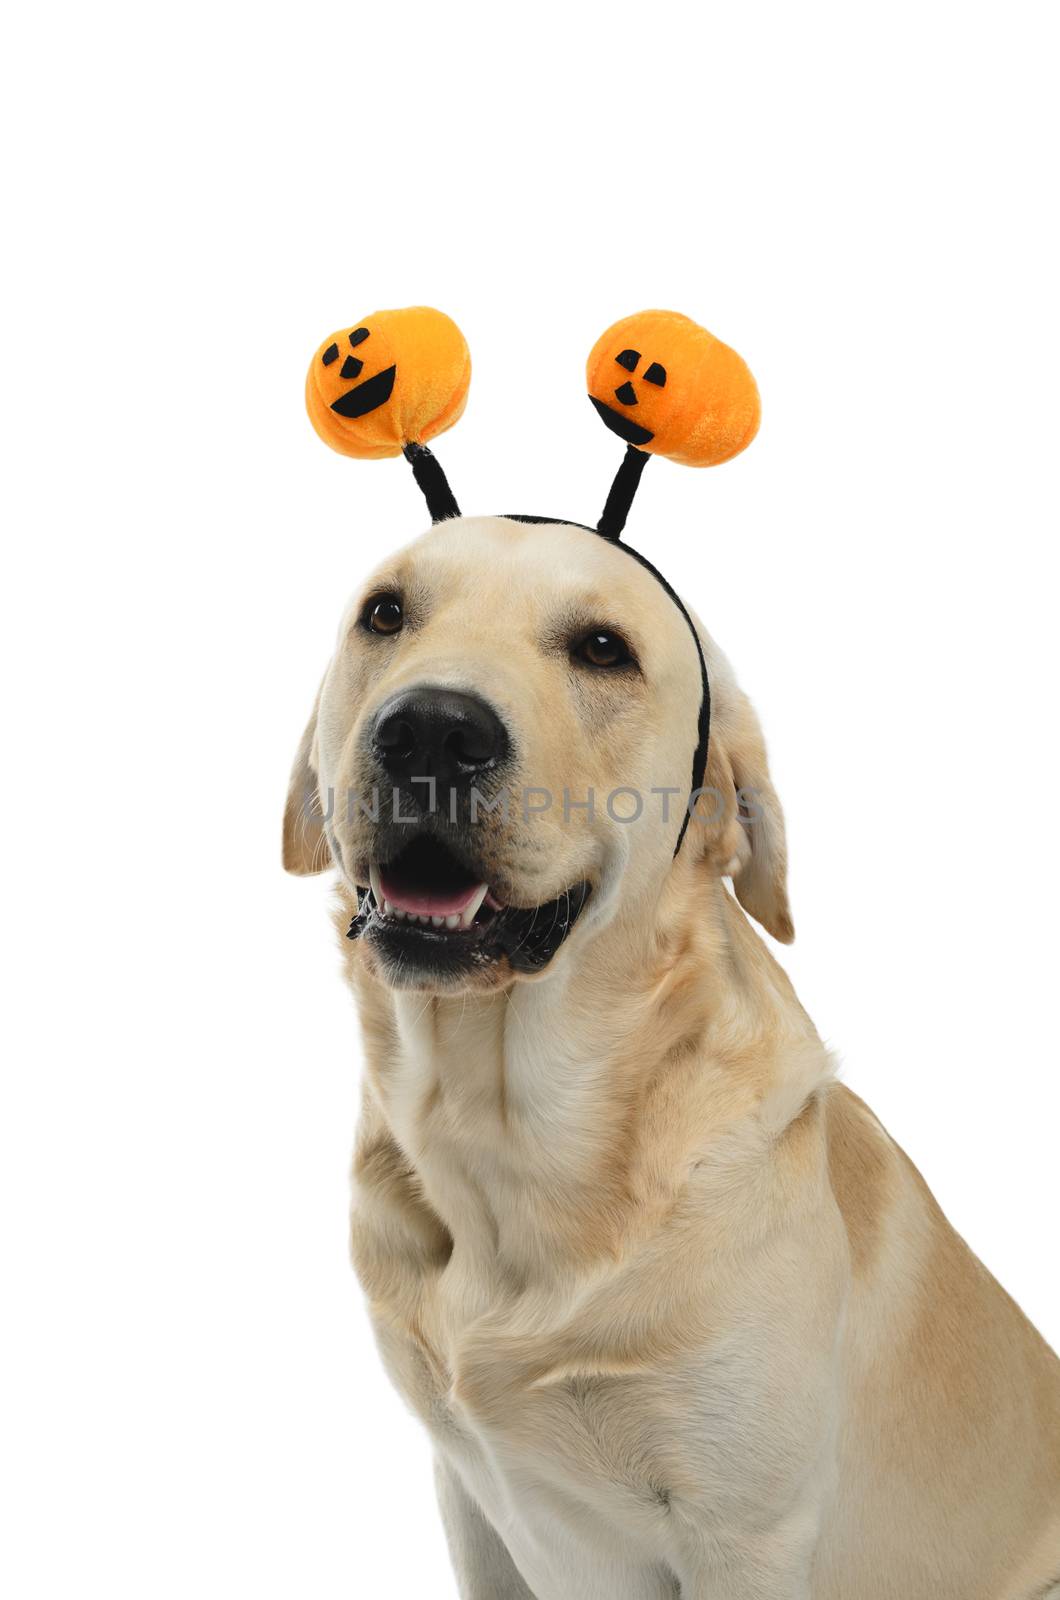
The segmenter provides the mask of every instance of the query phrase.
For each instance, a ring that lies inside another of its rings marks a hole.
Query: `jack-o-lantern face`
[[[339,452],[356,458],[380,458],[398,455],[408,443],[426,443],[457,421],[466,404],[470,375],[470,354],[458,326],[442,313],[426,306],[379,312],[328,338],[315,353],[306,379],[306,403],[310,419],[321,438]]]
[[[605,424],[621,438],[641,450],[689,465],[709,466],[732,458],[751,442],[759,426],[760,404],[755,380],[740,355],[690,319],[674,312],[648,311],[624,319],[610,327],[593,348],[587,366],[589,397]]]

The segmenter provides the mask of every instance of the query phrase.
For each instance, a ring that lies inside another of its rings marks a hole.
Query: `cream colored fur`
[[[388,988],[362,944],[343,943],[363,1023],[367,1069],[354,1169],[353,1252],[389,1373],[433,1439],[442,1511],[464,1600],[957,1600],[1040,1600],[1060,1578],[1060,1363],[943,1217],[921,1177],[867,1108],[843,1085],[784,974],[737,902],[781,939],[791,938],[782,823],[757,723],[720,653],[704,634],[714,701],[709,779],[726,797],[724,816],[692,827],[675,861],[676,822],[520,818],[488,835],[489,861],[518,903],[539,904],[581,876],[594,884],[588,909],[543,977],[446,994]],[[357,636],[358,595],[347,617],[296,767],[291,793],[365,781],[362,729],[393,688],[423,680],[479,689],[517,731],[521,782],[552,787],[687,785],[700,685],[688,626],[656,583],[627,556],[580,530],[464,519],[436,528],[378,575],[417,597],[420,624],[382,651]],[[631,691],[573,686],[565,661],[542,645],[557,611],[574,607],[632,634],[644,673]],[[293,799],[284,835],[291,870],[317,870],[341,849],[339,928],[347,926],[371,841],[360,819],[307,823]],[[735,790],[755,791],[758,820],[740,824]]]

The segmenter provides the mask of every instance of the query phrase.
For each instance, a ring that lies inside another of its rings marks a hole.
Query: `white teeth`
[[[381,884],[381,875],[378,866],[369,864],[369,882],[375,904],[381,916],[391,919],[452,930],[470,928],[488,892],[488,884],[480,884],[462,912],[442,916],[407,912],[398,908],[384,897]]]
[[[478,886],[469,902],[460,915],[460,926],[465,929],[470,928],[477,913],[481,906],[488,891],[488,884],[484,883]]]

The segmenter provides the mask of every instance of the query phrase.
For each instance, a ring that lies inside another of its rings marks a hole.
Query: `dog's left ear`
[[[746,695],[737,689],[717,720],[711,734],[720,771],[711,781],[731,785],[736,797],[732,824],[726,831],[726,846],[730,856],[725,871],[732,876],[736,897],[747,912],[779,942],[790,943],[795,938],[787,890],[787,851],[783,812],[770,776],[764,739],[755,711]]]
[[[324,817],[320,802],[315,749],[318,711],[320,696],[318,692],[311,716],[300,741],[292,769],[284,815],[282,853],[283,867],[294,875],[314,875],[326,870],[333,861],[324,828]]]

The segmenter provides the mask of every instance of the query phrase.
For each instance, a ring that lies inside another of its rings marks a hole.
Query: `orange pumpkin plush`
[[[423,445],[458,421],[466,404],[471,373],[470,353],[460,329],[447,315],[428,306],[377,312],[326,339],[313,357],[306,380],[306,405],[311,422],[320,437],[336,451],[355,458],[374,459],[397,456],[409,445]]]
[[[596,530],[609,539],[619,539],[649,455],[658,454],[687,465],[711,466],[728,460],[749,445],[759,426],[760,404],[755,381],[741,356],[691,319],[674,311],[648,310],[615,322],[594,344],[587,366],[589,396],[602,419],[627,445]],[[406,455],[435,522],[460,515],[458,504],[428,443],[460,418],[466,405],[471,371],[470,354],[462,333],[450,317],[430,307],[419,306],[375,313],[324,340],[313,357],[306,380],[306,406],[314,429],[327,444],[346,456],[369,459]]]
[[[605,424],[634,448],[692,466],[708,466],[722,463],[742,451],[754,438],[760,422],[760,403],[756,382],[742,357],[690,318],[675,312],[652,310],[629,316],[611,326],[594,345],[587,366],[589,396]]]

